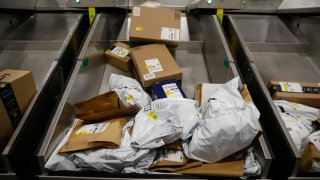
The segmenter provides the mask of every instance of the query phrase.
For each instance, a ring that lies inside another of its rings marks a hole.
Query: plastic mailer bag
[[[260,114],[252,102],[247,104],[240,95],[238,88],[239,77],[237,77],[223,85],[213,93],[209,100],[204,105],[202,112],[202,118],[198,125],[194,131],[191,140],[183,143],[184,152],[189,158],[210,163],[216,162],[249,146],[257,135],[261,129],[258,121]]]
[[[253,148],[249,148],[246,155],[245,159],[244,170],[244,175],[247,176],[259,176],[261,173],[261,166],[255,159],[253,151]]]
[[[289,131],[289,133],[293,140],[296,146],[299,151],[303,152],[304,148],[306,144],[306,139],[311,133],[315,131],[315,130],[312,125],[313,122],[320,118],[320,110],[316,108],[311,107],[297,103],[283,100],[275,100],[274,102],[281,116],[281,117]]]
[[[124,76],[115,74],[111,74],[109,84],[111,91],[115,91],[125,106],[136,105],[137,105],[141,108],[150,105],[152,100],[151,99],[149,95],[145,92],[138,81],[132,78],[131,78]]]
[[[135,120],[132,137],[132,147],[154,149],[152,148],[157,148],[166,144],[172,143],[181,138],[183,140],[184,140],[191,136],[192,132],[196,126],[199,121],[198,110],[197,111],[198,102],[193,100],[187,99],[172,99],[167,98],[154,101],[149,109],[145,108],[143,109],[136,115]]]

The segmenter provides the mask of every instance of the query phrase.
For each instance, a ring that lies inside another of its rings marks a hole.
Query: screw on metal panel
[[[246,4],[246,1],[242,1],[242,4]]]
[[[80,3],[80,0],[74,0],[77,2],[75,3]]]

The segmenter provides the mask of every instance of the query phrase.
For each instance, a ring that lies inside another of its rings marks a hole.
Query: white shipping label
[[[77,132],[76,130],[76,135],[82,135],[87,134],[100,133],[104,131],[105,131],[109,124],[110,123],[94,123],[96,124],[91,124],[82,126]]]
[[[152,102],[152,108],[157,111],[164,109],[166,109],[168,107],[168,103],[167,102],[155,101],[157,102]]]
[[[183,96],[180,91],[180,90],[177,85],[176,83],[170,83],[172,84],[168,84],[162,85],[162,87],[168,99],[169,98],[183,98]]]
[[[161,39],[168,40],[170,40],[179,41],[180,37],[180,30],[178,29],[163,27],[161,27]]]
[[[310,135],[309,136],[308,138],[312,144],[313,143],[317,148],[319,152],[320,150],[320,131],[317,131],[315,132]]]
[[[155,78],[155,74],[151,73],[147,74],[144,74],[143,77],[146,81],[147,80],[154,79]]]
[[[183,162],[183,155],[182,151],[169,150],[163,155],[165,156],[161,156],[160,159],[163,160],[178,162]]]
[[[298,83],[288,82],[279,82],[280,86],[282,91],[291,92],[303,92],[302,86]]]
[[[153,73],[163,71],[163,69],[158,59],[159,58],[155,58],[151,59],[145,60],[146,68],[148,69],[149,73]]]
[[[133,10],[133,16],[140,16],[140,7],[134,7]]]
[[[130,51],[124,48],[118,46],[114,46],[116,47],[110,52],[113,54],[122,57],[120,58],[125,58],[129,53]]]

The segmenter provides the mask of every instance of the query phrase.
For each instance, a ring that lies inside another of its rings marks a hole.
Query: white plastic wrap
[[[150,149],[157,148],[163,145],[167,144],[172,143],[181,138],[184,140],[191,136],[193,130],[196,126],[199,121],[198,110],[197,111],[198,102],[193,100],[187,99],[175,99],[163,98],[165,99],[160,99],[153,102],[150,109],[143,109],[136,115],[135,120],[132,137],[132,146],[140,148],[146,148]]]
[[[320,110],[316,108],[311,107],[297,103],[293,102],[289,102],[284,100],[275,100],[274,102],[285,124],[289,131],[289,133],[293,140],[297,148],[300,152],[303,152],[304,148],[307,143],[307,139],[306,138],[315,130],[312,126],[312,123],[319,118],[320,118]]]
[[[238,90],[239,77],[237,77],[223,85],[213,93],[209,100],[204,105],[202,112],[202,118],[199,124],[195,129],[191,140],[183,143],[184,152],[189,158],[210,163],[216,162],[240,150],[249,146],[260,130],[260,126],[258,121],[260,114],[256,107],[251,103],[248,105],[241,96]]]
[[[46,163],[45,168],[55,171],[62,170],[76,171],[85,170],[103,171],[110,172],[120,172],[126,167],[134,167],[133,170],[139,171],[142,169],[147,169],[149,164],[151,165],[153,161],[156,154],[152,150],[144,149],[131,148],[131,137],[129,133],[129,129],[133,126],[133,118],[123,127],[123,131],[122,136],[120,147],[117,149],[111,149],[103,148],[95,150],[89,150],[80,152],[72,153],[57,153],[60,148],[60,145],[50,158],[48,162]],[[149,163],[141,163],[141,161],[147,162],[145,161],[149,160]],[[69,136],[72,131],[72,127],[68,133]],[[64,145],[65,141],[62,141],[60,144]],[[68,135],[64,139],[68,140]]]
[[[139,82],[135,79],[120,75],[115,74],[111,74],[109,84],[111,91],[115,91],[125,106],[135,105],[135,104],[142,108],[151,104],[151,99],[149,95],[145,92]]]
[[[246,155],[245,159],[244,170],[244,175],[247,176],[259,176],[261,173],[261,166],[255,159],[253,152],[253,148],[249,148]]]

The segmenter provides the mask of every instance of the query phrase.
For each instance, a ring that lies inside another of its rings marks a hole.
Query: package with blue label
[[[157,99],[168,98],[187,98],[180,85],[180,82],[176,80],[168,80],[166,81],[160,82],[152,85],[150,89],[151,89],[152,97],[155,101]]]
[[[36,93],[36,86],[32,75],[30,71],[14,70],[7,69],[7,70],[0,71],[0,125],[1,123],[0,130],[0,150],[7,142],[20,121],[24,113],[28,107],[31,101]]]

